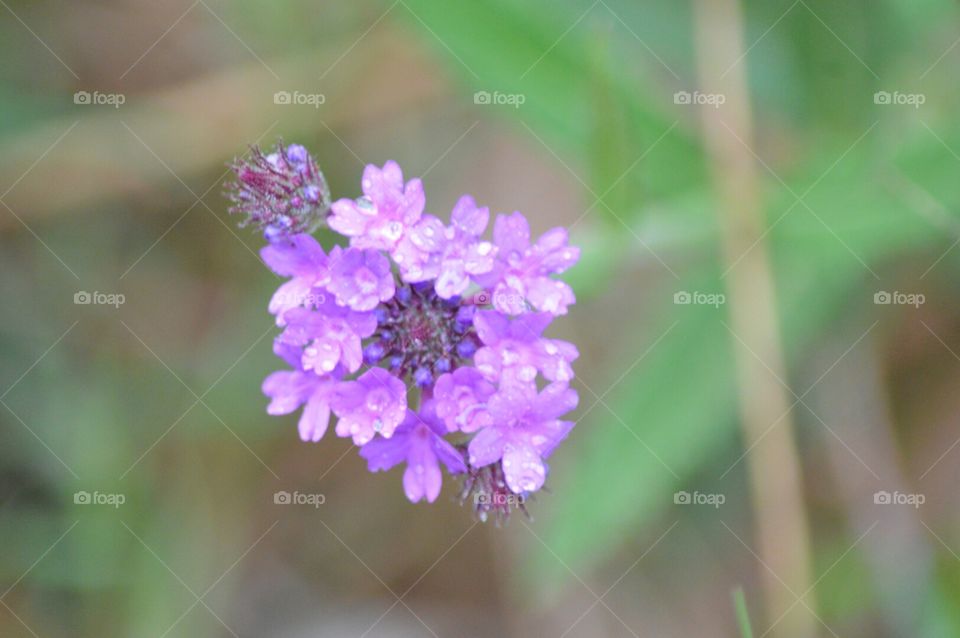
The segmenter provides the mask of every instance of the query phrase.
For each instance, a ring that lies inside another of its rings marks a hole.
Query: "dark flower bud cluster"
[[[280,141],[272,152],[265,154],[257,147],[253,147],[248,159],[236,159],[231,166],[237,179],[227,185],[228,196],[234,204],[229,212],[243,215],[247,218],[240,223],[241,227],[252,225],[263,230],[268,240],[316,230],[325,220],[331,205],[330,191],[326,181],[313,158],[302,145],[294,144],[286,146]]]
[[[378,327],[364,353],[365,360],[369,365],[383,361],[394,374],[403,377],[409,374],[418,387],[430,387],[437,378],[470,360],[480,345],[473,323],[474,306],[462,305],[460,298],[443,299],[437,295],[432,285],[420,283],[398,287],[394,297],[375,309]]]

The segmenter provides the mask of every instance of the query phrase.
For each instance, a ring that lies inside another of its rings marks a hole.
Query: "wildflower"
[[[298,423],[298,429],[301,440],[308,442],[317,442],[323,437],[328,427],[330,415],[330,399],[338,378],[342,377],[342,369],[338,369],[335,373],[321,376],[298,365],[296,355],[292,363],[295,369],[274,372],[267,376],[262,385],[263,393],[272,399],[266,413],[273,415],[280,415],[292,413],[303,405],[304,409]]]
[[[388,161],[382,169],[370,164],[365,168],[361,184],[364,195],[357,200],[341,199],[333,203],[328,224],[334,230],[351,238],[351,245],[358,248],[392,249],[401,238],[406,230],[420,219],[425,205],[425,198],[421,181],[415,178],[404,184],[402,171],[396,162]]]
[[[268,307],[269,312],[276,316],[278,325],[283,326],[283,317],[286,311],[296,307],[316,305],[317,300],[323,300],[323,286],[329,279],[326,256],[321,246],[312,236],[303,233],[278,239],[261,249],[261,259],[278,275],[290,277],[289,281],[283,284],[272,297]]]
[[[330,373],[338,365],[342,365],[351,373],[356,372],[363,363],[362,339],[370,336],[376,328],[376,319],[372,313],[360,313],[338,305],[332,301],[332,296],[325,298],[316,312],[306,309],[295,309],[284,313],[285,329],[278,339],[285,344],[303,347],[301,366],[319,373]]]
[[[468,449],[470,466],[478,468],[500,461],[507,485],[513,493],[520,494],[540,490],[547,474],[546,458],[574,426],[573,422],[559,420],[558,417],[574,409],[578,401],[577,394],[563,383],[553,383],[538,395],[522,387],[506,387],[490,398],[489,409],[493,423],[478,432],[470,442]]]
[[[478,335],[484,345],[474,355],[477,369],[490,381],[502,378],[513,384],[530,384],[535,381],[538,371],[551,381],[569,382],[574,376],[570,363],[578,357],[579,353],[574,345],[566,341],[543,339],[541,334],[554,317],[548,313],[530,313],[511,319],[497,311],[485,310],[476,313],[474,320]]]
[[[436,401],[436,411],[439,417],[443,419],[449,431],[473,432],[482,427],[493,425],[492,418],[486,406],[486,401],[495,391],[493,384],[486,380],[476,368],[462,367],[451,373],[442,375],[437,381],[434,388],[434,394]]]
[[[406,389],[401,381],[381,368],[372,368],[360,376],[357,380],[338,383],[335,390],[332,407],[339,419],[336,429],[339,436],[351,436],[356,445],[362,445],[369,442],[377,433],[388,439],[403,420],[407,408]]]
[[[235,207],[264,229],[268,245],[260,252],[266,265],[286,280],[267,306],[283,329],[274,342],[274,351],[290,368],[270,374],[263,383],[270,414],[287,414],[303,408],[298,427],[303,441],[319,441],[336,415],[335,434],[353,439],[372,472],[386,470],[406,462],[402,484],[408,500],[434,502],[442,489],[441,467],[463,478],[461,499],[472,498],[476,515],[501,520],[543,486],[548,474],[546,459],[574,425],[560,418],[577,406],[577,393],[568,387],[579,352],[573,344],[543,336],[550,324],[575,301],[569,286],[554,277],[576,263],[580,251],[569,245],[566,230],[552,229],[531,245],[528,221],[519,213],[496,216],[492,241],[483,238],[491,213],[466,194],[455,205],[448,224],[424,212],[425,198],[420,180],[405,180],[395,161],[364,169],[361,198],[335,201],[326,220],[329,228],[347,238],[349,246],[334,246],[328,254],[305,230],[326,214],[326,186],[304,147],[279,145],[276,152],[236,163]],[[418,410],[407,403],[410,391],[421,397]]]
[[[531,245],[529,225],[525,217],[517,211],[510,215],[498,215],[494,227],[494,244],[497,248],[497,259],[491,271],[486,275],[477,278],[478,283],[491,291],[493,304],[496,309],[507,314],[514,315],[525,312],[527,303],[536,310],[558,315],[566,314],[568,306],[575,302],[574,292],[565,282],[551,278],[550,274],[559,274],[571,267],[579,260],[579,248],[568,245],[568,232],[562,228],[555,228],[546,232],[535,244]]]
[[[387,258],[375,250],[361,250],[353,248],[342,251],[337,247],[332,255],[331,279],[328,287],[336,296],[338,303],[358,311],[372,310],[381,302],[386,301],[393,297],[395,289],[394,281]]]
[[[489,209],[478,207],[471,196],[465,195],[458,201],[451,214],[452,224],[446,232],[446,241],[441,252],[439,271],[436,281],[437,294],[442,298],[448,299],[461,294],[470,286],[471,278],[489,273],[493,269],[496,249],[490,242],[479,239],[486,227],[489,219]]]
[[[438,461],[443,462],[450,473],[462,473],[468,470],[459,451],[443,438],[446,428],[436,415],[434,402],[426,401],[418,414],[408,409],[406,417],[391,438],[376,438],[363,446],[359,454],[368,461],[368,469],[373,472],[389,469],[406,460],[407,466],[403,476],[403,485],[406,496],[413,503],[425,498],[429,502],[434,502],[441,491],[442,477]]]

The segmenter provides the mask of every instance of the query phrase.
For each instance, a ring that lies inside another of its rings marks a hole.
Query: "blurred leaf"
[[[704,182],[703,162],[690,135],[677,125],[678,119],[668,114],[674,91],[649,80],[664,70],[657,61],[602,5],[587,13],[583,21],[571,30],[585,8],[537,5],[501,0],[485,0],[453,4],[439,0],[410,0],[410,23],[424,31],[425,39],[472,90],[523,94],[526,100],[520,108],[489,106],[497,113],[520,120],[519,135],[528,137],[532,146],[539,146],[538,137],[553,151],[573,159],[566,163],[585,180],[591,158],[598,161],[597,144],[609,151],[617,142],[617,157],[605,159],[602,167],[592,166],[591,190],[599,196],[621,176],[628,185],[642,179],[642,188],[630,186],[630,193],[643,192],[645,203],[684,192]],[[600,53],[591,42],[598,22],[617,35],[608,53]],[[624,217],[637,210],[636,204],[615,212]],[[625,69],[623,59],[642,60]],[[615,128],[618,121],[629,124],[627,129]],[[597,122],[612,114],[613,122]],[[626,141],[613,140],[616,135],[627,136]]]
[[[555,488],[556,500],[544,538],[548,547],[577,572],[605,558],[633,528],[668,505],[679,483],[664,466],[683,477],[695,470],[735,434],[737,395],[729,334],[710,307],[676,306],[676,316],[660,317],[654,330],[623,349],[626,353],[642,353],[676,320],[676,326],[620,384],[607,400],[610,412],[597,405],[572,438],[582,447],[575,471],[564,473]],[[806,199],[810,208],[800,204],[775,223],[795,199],[784,190],[772,202],[768,220],[775,225],[769,236],[774,264],[784,347],[792,363],[797,361],[820,332],[848,305],[868,307],[879,285],[860,259],[877,268],[886,256],[917,249],[926,243],[945,239],[941,232],[918,220],[915,214],[877,188],[878,165],[870,143],[866,142],[820,179],[845,148],[818,159],[807,173],[790,187],[798,195],[819,180]],[[530,580],[559,584],[565,572],[550,551],[533,552]],[[706,291],[723,290],[719,275],[702,274],[684,278],[681,289]],[[626,371],[634,362],[635,354],[612,368]],[[583,394],[584,406],[592,403],[591,393]],[[635,430],[636,436],[623,427],[621,420]]]

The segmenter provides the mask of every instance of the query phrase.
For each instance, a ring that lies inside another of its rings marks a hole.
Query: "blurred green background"
[[[957,121],[960,8],[949,0],[729,0],[712,7],[729,20],[711,22],[709,1],[425,0],[334,2],[225,0],[65,2],[2,0],[0,6],[0,532],[0,636],[744,636],[730,592],[741,588],[754,636],[960,636],[959,394],[960,126]],[[259,237],[236,227],[221,194],[228,160],[279,138],[304,143],[317,155],[336,197],[357,195],[362,165],[396,159],[408,175],[424,177],[429,211],[443,216],[465,191],[498,212],[523,211],[537,232],[566,224],[585,256],[570,274],[579,301],[553,334],[579,344],[577,428],[551,461],[550,490],[504,528],[478,524],[454,500],[451,480],[433,507],[405,501],[398,472],[371,476],[346,440],[299,443],[294,417],[268,418],[259,383],[275,367],[266,302],[278,282],[258,260]],[[782,532],[784,554],[799,555],[809,574],[781,574],[763,530]],[[796,502],[756,497],[791,471],[790,457],[798,461]],[[745,78],[743,95],[709,93],[711,63],[727,70],[716,82]],[[718,152],[709,135],[750,131],[732,157]],[[278,490],[325,496],[320,507],[275,504]],[[750,319],[777,336],[770,353],[754,351]],[[83,304],[76,294],[124,295],[122,305]],[[730,170],[756,175],[741,192],[724,181]],[[769,407],[785,400],[786,418],[761,422]],[[759,362],[765,378],[755,386],[743,372]],[[83,504],[84,494],[123,503]],[[741,427],[759,414],[759,432]]]

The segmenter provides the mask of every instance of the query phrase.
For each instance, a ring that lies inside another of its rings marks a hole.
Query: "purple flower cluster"
[[[553,277],[577,263],[580,249],[569,245],[566,229],[554,228],[532,243],[528,222],[519,212],[495,217],[491,241],[483,237],[491,214],[466,194],[455,204],[448,224],[424,211],[426,202],[421,180],[405,180],[396,162],[367,166],[362,177],[362,197],[329,202],[325,180],[301,145],[280,146],[267,156],[255,149],[251,159],[235,164],[234,208],[264,230],[268,242],[260,256],[275,273],[287,278],[270,300],[269,309],[282,331],[274,342],[274,351],[290,368],[270,374],[263,383],[270,414],[290,414],[303,406],[298,429],[303,441],[320,441],[335,414],[337,436],[350,437],[374,473],[404,463],[403,488],[410,502],[437,500],[442,484],[441,466],[464,479],[461,499],[470,499],[479,517],[504,516],[544,485],[548,472],[546,460],[575,424],[561,418],[577,406],[577,393],[569,387],[578,350],[571,343],[542,336],[550,323],[576,301],[569,285]],[[308,232],[322,216],[327,226],[350,241],[327,252]]]

